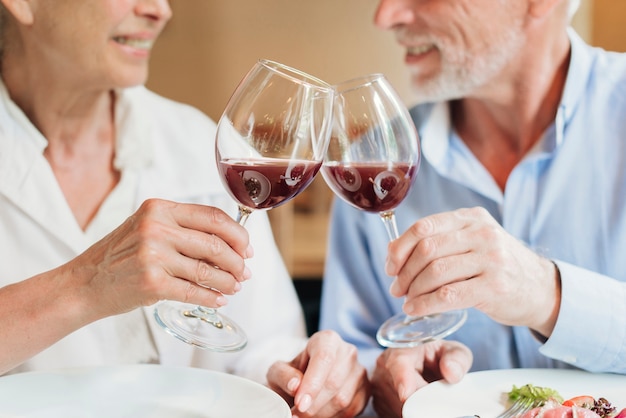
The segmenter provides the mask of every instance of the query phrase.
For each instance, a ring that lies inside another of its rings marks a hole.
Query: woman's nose
[[[168,0],[139,0],[137,4],[136,13],[141,14],[139,15],[150,17],[151,19],[168,21],[172,15],[172,11]]]

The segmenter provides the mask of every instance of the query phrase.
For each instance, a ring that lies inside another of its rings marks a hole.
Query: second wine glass
[[[335,86],[337,93],[334,114],[334,124],[332,136],[322,170],[322,175],[333,192],[349,204],[361,210],[378,213],[385,226],[390,240],[399,238],[394,209],[403,201],[412,185],[420,165],[420,151],[418,135],[407,109],[387,79],[381,74],[372,74],[345,82]],[[452,311],[428,316],[413,317],[400,313],[387,320],[377,331],[377,341],[385,347],[412,347],[431,340],[443,338],[458,329],[466,319],[466,311]]]
[[[280,63],[268,60],[259,60],[242,80],[229,100],[217,126],[215,157],[221,179],[226,189],[238,204],[237,221],[243,226],[253,210],[274,208],[288,202],[302,191],[311,183],[321,166],[332,128],[332,110],[335,90],[328,84],[308,74]],[[215,309],[198,306],[193,307],[167,302],[160,305],[155,313],[158,321],[168,332],[188,343],[216,351],[234,351],[242,349],[247,343],[245,332],[233,321]]]

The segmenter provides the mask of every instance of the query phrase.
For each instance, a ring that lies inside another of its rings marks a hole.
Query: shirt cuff
[[[562,288],[560,309],[557,321],[552,334],[539,350],[543,355],[566,362],[576,367],[597,372],[626,372],[626,283],[559,261],[555,261],[560,271]]]

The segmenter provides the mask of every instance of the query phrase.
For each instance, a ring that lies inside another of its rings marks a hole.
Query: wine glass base
[[[247,345],[247,338],[243,330],[235,322],[213,310],[179,302],[165,301],[156,306],[154,313],[157,323],[173,336],[189,344],[200,348],[218,352],[230,352],[242,350]]]
[[[387,320],[379,329],[376,337],[380,345],[390,348],[399,348],[414,347],[432,341],[442,339],[459,329],[467,319],[467,310],[457,310],[437,314],[419,317],[414,317],[408,316],[402,313],[394,316]]]

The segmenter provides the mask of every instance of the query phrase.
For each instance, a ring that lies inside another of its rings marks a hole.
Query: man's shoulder
[[[626,83],[626,53],[622,52],[607,50],[597,46],[590,45],[574,32],[570,30],[570,39],[572,47],[569,74],[575,76],[580,76],[584,77],[576,82],[584,83],[595,80],[600,82],[600,85],[606,86],[617,83],[622,84]]]

